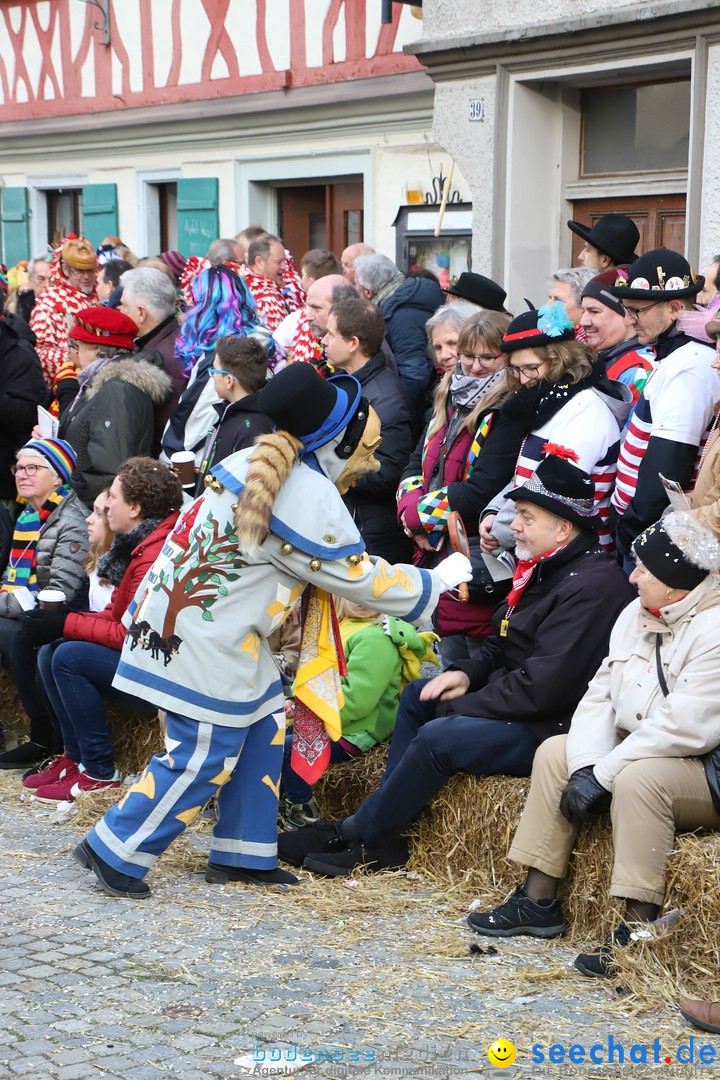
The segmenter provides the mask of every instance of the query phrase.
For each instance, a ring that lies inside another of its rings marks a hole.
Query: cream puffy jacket
[[[657,757],[698,757],[720,745],[720,580],[712,573],[683,599],[662,609],[662,619],[650,614],[636,600],[622,611],[613,629],[608,654],[588,688],[573,717],[567,740],[567,759],[569,774],[592,764],[597,780],[611,792],[616,775],[630,762]],[[656,663],[656,637],[659,633],[662,668],[669,692],[665,698],[660,687]]]

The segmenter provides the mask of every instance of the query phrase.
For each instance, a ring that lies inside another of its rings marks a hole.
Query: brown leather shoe
[[[688,1021],[697,1027],[712,1033],[720,1033],[720,1002],[686,999],[679,1003],[680,1012]]]

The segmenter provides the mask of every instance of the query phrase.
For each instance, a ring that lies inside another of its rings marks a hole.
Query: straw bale
[[[29,721],[18,696],[14,682],[9,672],[5,669],[0,669],[0,716],[5,734],[7,746],[13,743],[24,742],[29,736]]]
[[[133,713],[114,702],[109,702],[106,706],[107,723],[113,744],[115,763],[122,775],[133,775],[141,773],[154,754],[164,751],[164,738],[157,714],[152,716]]]
[[[657,931],[651,929],[652,937],[634,941],[631,947],[615,950],[618,975],[612,980],[621,985],[633,996],[632,1003],[640,1010],[650,1002],[677,1002],[678,997],[704,998],[717,997],[718,969],[718,928],[720,924],[720,837],[716,834],[685,834],[677,837],[675,848],[669,861],[664,909],[668,911],[679,909],[680,918],[675,926]]]
[[[369,794],[378,787],[384,773],[388,749],[388,744],[382,744],[363,755],[331,766],[313,790],[322,816],[332,820],[343,818],[352,814]]]

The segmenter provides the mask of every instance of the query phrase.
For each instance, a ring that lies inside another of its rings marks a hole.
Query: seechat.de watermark
[[[538,1043],[531,1046],[531,1059],[534,1064],[581,1065],[652,1065],[683,1066],[712,1065],[720,1061],[720,1051],[711,1044],[702,1042],[693,1036],[674,1049],[663,1048],[658,1037],[648,1044],[625,1044],[610,1034],[604,1042],[596,1042],[590,1045],[579,1043],[566,1044],[556,1043],[548,1045]]]

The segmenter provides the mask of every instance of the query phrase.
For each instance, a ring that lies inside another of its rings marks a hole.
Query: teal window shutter
[[[118,221],[117,188],[116,184],[92,184],[83,186],[82,220],[84,234],[94,247],[98,247],[105,236],[118,236]]]
[[[14,266],[18,261],[32,258],[33,254],[29,249],[29,228],[28,195],[27,189],[23,187],[10,187],[2,189],[0,196],[2,200],[0,219],[2,223],[2,261],[9,267]]]
[[[209,246],[219,235],[218,194],[218,179],[215,177],[194,179],[186,178],[179,179],[177,183],[177,208],[178,242],[179,250],[187,257],[193,255],[204,256]]]

